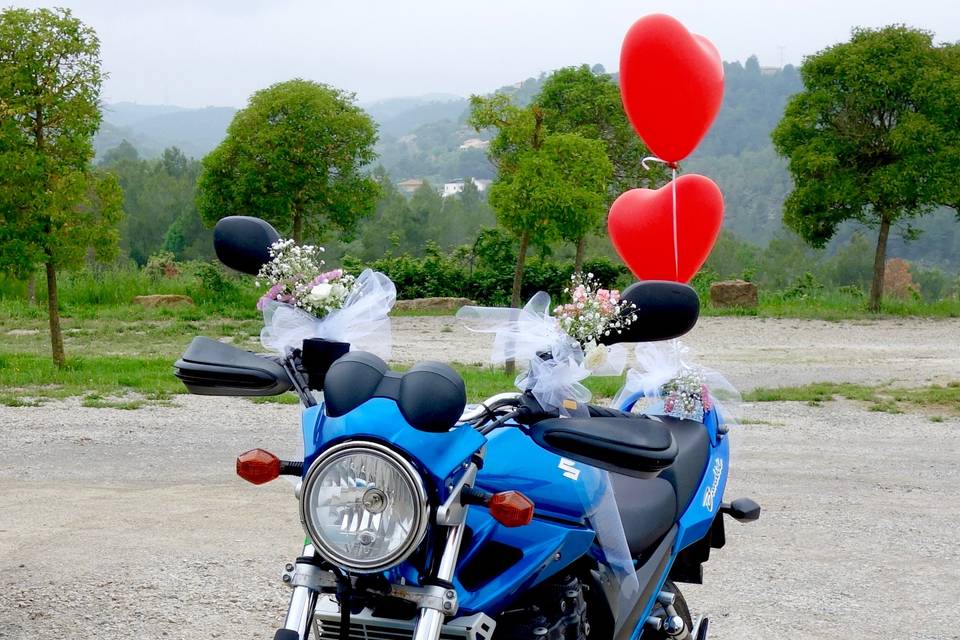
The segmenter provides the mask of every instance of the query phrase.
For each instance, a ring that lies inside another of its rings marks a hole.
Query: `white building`
[[[477,149],[486,149],[489,147],[490,141],[477,138],[471,138],[464,141],[459,147],[460,150]]]
[[[464,180],[458,179],[444,184],[441,192],[442,198],[450,197],[463,192],[465,185]],[[485,191],[487,187],[491,184],[491,180],[485,179],[480,179],[468,178],[476,187],[478,191]]]

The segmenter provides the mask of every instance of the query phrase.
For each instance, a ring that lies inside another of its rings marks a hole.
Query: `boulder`
[[[731,280],[712,283],[710,290],[710,297],[712,305],[716,307],[731,307],[756,308],[758,304],[758,287],[753,283],[742,280]]]
[[[433,297],[429,298],[421,298],[406,300],[398,300],[392,308],[396,311],[413,312],[418,311],[441,312],[455,312],[461,307],[467,305],[475,305],[474,301],[465,298],[449,297]]]
[[[135,296],[132,303],[141,305],[145,307],[174,306],[183,305],[192,305],[193,301],[191,296],[170,294],[156,294],[152,295]]]

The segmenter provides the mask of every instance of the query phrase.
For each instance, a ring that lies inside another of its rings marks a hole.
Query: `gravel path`
[[[75,399],[34,408],[0,408],[0,639],[121,639],[270,638],[283,615],[288,594],[278,579],[281,566],[297,554],[302,536],[290,483],[280,481],[254,488],[233,475],[234,455],[259,445],[288,456],[298,448],[297,408],[289,405],[257,405],[245,400],[180,396],[173,407],[154,407],[133,411],[82,408]],[[850,402],[830,402],[818,408],[792,402],[746,405],[743,414],[750,424],[734,431],[732,472],[727,497],[752,496],[765,507],[760,523],[727,526],[728,544],[705,566],[705,586],[683,586],[693,610],[712,614],[711,638],[960,638],[955,621],[960,615],[960,555],[956,541],[960,506],[960,419],[935,423],[923,415],[874,413]],[[915,385],[960,379],[960,322],[906,319],[853,323],[706,317],[687,339],[705,363],[723,371],[742,389],[830,380]],[[393,322],[396,361],[431,359],[484,362],[491,336],[467,332],[451,318],[398,318]]]
[[[915,386],[960,379],[960,319],[939,320],[908,318],[840,322],[744,317],[704,317],[684,341],[694,349],[700,362],[724,372],[737,388],[748,390],[758,386],[768,387],[787,386],[828,381],[878,384],[892,382]],[[487,363],[492,343],[492,335],[471,332],[451,317],[401,317],[393,320],[394,360],[407,362],[428,359],[474,363]]]
[[[136,638],[270,638],[285,609],[287,594],[277,578],[283,563],[296,555],[302,537],[290,484],[283,480],[255,488],[232,475],[235,454],[260,445],[282,454],[296,449],[297,407],[253,404],[245,400],[181,397],[177,407],[124,411],[83,408],[71,401],[34,408],[0,408],[0,639],[56,638],[114,640]],[[713,615],[712,638],[784,638],[958,638],[955,621],[960,612],[960,558],[955,531],[960,517],[960,420],[935,423],[920,415],[871,413],[852,403],[832,402],[816,408],[792,402],[748,405],[743,413],[753,424],[735,429],[730,498],[748,494],[764,505],[763,519],[750,525],[728,524],[728,544],[706,565],[704,587],[683,586],[693,609]]]

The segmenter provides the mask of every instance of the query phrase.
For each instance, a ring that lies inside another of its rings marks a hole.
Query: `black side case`
[[[192,394],[223,396],[265,396],[278,395],[291,389],[292,385],[286,372],[280,364],[268,358],[204,337],[195,337],[179,361],[175,363],[175,374]]]

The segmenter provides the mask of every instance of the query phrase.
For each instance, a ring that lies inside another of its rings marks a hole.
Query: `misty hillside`
[[[761,68],[753,56],[744,63],[725,63],[725,91],[721,110],[711,130],[694,154],[682,164],[682,171],[703,173],[717,182],[724,194],[726,207],[724,227],[750,243],[763,245],[782,232],[782,205],[792,186],[785,161],[775,154],[769,135],[782,115],[787,99],[803,87],[796,68]],[[496,176],[482,145],[491,133],[475,131],[467,125],[468,100],[449,94],[433,94],[424,96],[389,99],[362,104],[379,125],[378,161],[396,181],[417,177],[438,184],[463,177],[492,178]],[[187,109],[171,105],[105,104],[104,123],[94,142],[99,157],[126,138],[144,158],[157,157],[168,146],[178,146],[187,156],[202,158],[221,141],[236,109],[225,107]],[[960,236],[952,212],[945,210],[923,218],[916,227],[923,232],[919,240],[908,243],[898,233],[891,234],[890,254],[956,270],[959,261],[954,247],[960,246]],[[528,103],[539,91],[546,74],[500,88],[520,103]],[[831,247],[845,243],[859,227],[851,222],[843,227]]]
[[[104,104],[103,124],[93,142],[98,158],[125,139],[136,147],[141,156],[147,158],[159,156],[166,147],[177,146],[189,157],[201,158],[212,150],[223,138],[236,110],[231,107],[208,107],[200,109],[190,109],[167,105],[140,105],[132,103]]]

